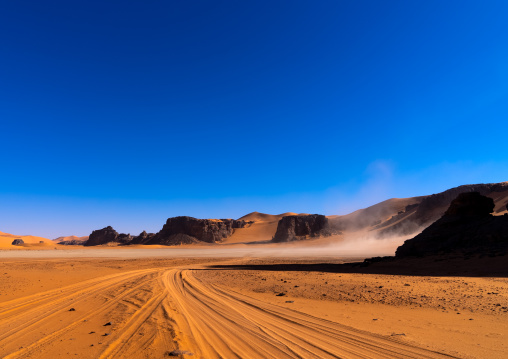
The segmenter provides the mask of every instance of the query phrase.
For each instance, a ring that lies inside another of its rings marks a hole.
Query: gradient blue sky
[[[508,181],[508,2],[502,1],[204,1],[3,1],[0,8],[0,231],[54,237],[73,234],[84,235],[110,224],[122,232],[158,231],[168,216],[185,215],[206,218],[239,217],[254,210],[276,214],[286,211],[341,214],[390,198],[429,194],[467,183]]]

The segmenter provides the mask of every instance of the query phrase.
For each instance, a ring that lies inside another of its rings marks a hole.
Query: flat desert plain
[[[194,249],[91,248],[75,250],[30,250],[0,251],[0,358],[160,358],[172,356],[186,358],[505,358],[508,352],[508,280],[504,278],[383,274],[341,269],[341,264],[358,258],[304,257],[303,251],[296,256],[245,256],[245,249],[232,247],[213,251]]]

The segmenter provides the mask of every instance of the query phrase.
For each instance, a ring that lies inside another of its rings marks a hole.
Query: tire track
[[[16,338],[32,335],[37,328],[45,324],[54,324],[53,317],[62,313],[62,307],[69,304],[66,302],[71,302],[73,306],[77,306],[93,297],[101,296],[113,290],[117,287],[124,285],[127,289],[118,294],[112,299],[95,309],[88,311],[74,319],[72,322],[59,329],[53,331],[49,334],[33,340],[31,344],[16,351],[10,353],[6,358],[30,357],[32,353],[41,350],[66,333],[85,321],[98,315],[110,311],[119,303],[145,286],[157,278],[152,278],[144,281],[145,276],[156,273],[157,272],[153,270],[138,271],[130,272],[122,276],[116,276],[94,286],[92,290],[88,292],[79,285],[76,292],[76,285],[64,288],[62,296],[59,292],[55,294],[56,299],[51,301],[51,297],[47,297],[40,301],[40,305],[33,307],[21,316],[21,318],[16,317],[9,321],[2,318],[0,329],[5,327],[0,338],[0,348],[4,348],[8,346],[10,337],[16,336]],[[81,294],[80,300],[72,300],[75,296]],[[130,284],[130,280],[135,282],[129,288],[125,284]],[[32,307],[37,301],[31,301]]]
[[[235,357],[250,358],[430,358],[450,358],[450,356],[410,345],[394,339],[358,330],[299,312],[253,299],[236,292],[204,283],[196,278],[191,270],[174,270],[169,272],[167,277],[162,278],[171,295],[180,314],[176,319],[178,328],[183,334],[181,349],[190,350],[205,358],[231,358]]]
[[[62,288],[6,302],[0,305],[0,356],[6,359],[41,357],[45,358],[66,357],[61,345],[61,338],[86,334],[80,325],[89,320],[103,316],[118,315],[121,319],[111,335],[104,338],[98,337],[104,346],[89,349],[89,356],[103,358],[144,358],[158,357],[176,347],[193,352],[199,358],[416,358],[451,358],[446,355],[413,346],[396,339],[369,333],[283,307],[257,300],[224,287],[205,282],[196,277],[193,270],[183,268],[138,270],[97,278]],[[68,317],[64,308],[71,305],[81,309]],[[67,342],[82,348],[91,337],[82,336],[81,342]],[[134,300],[139,303],[139,307],[131,304]]]

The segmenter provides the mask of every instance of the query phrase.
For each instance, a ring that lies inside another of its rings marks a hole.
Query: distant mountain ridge
[[[390,199],[343,216],[329,216],[330,226],[345,232],[364,231],[376,231],[381,237],[396,234],[405,235],[420,231],[439,219],[445,212],[452,201],[461,193],[476,192],[493,199],[495,205],[494,216],[507,212],[506,207],[508,203],[508,181],[500,183],[476,184],[458,186],[436,194],[402,199]]]

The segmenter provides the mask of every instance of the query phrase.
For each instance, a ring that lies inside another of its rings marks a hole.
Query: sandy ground
[[[385,274],[339,273],[320,270],[319,262],[334,265],[348,260],[286,258],[244,258],[242,252],[223,258],[204,257],[186,258],[160,257],[141,249],[130,249],[131,255],[125,255],[115,249],[87,249],[88,258],[69,255],[80,251],[2,251],[0,270],[0,358],[152,358],[163,357],[173,350],[190,351],[198,358],[238,357],[251,358],[331,358],[436,358],[448,356],[466,358],[504,358],[508,352],[508,280],[503,278],[443,277],[389,275]],[[66,253],[67,257],[41,258],[54,252]],[[40,258],[22,258],[27,253],[38,254]],[[18,258],[5,258],[5,253],[17,253]],[[132,258],[140,253],[144,253],[144,258]]]

